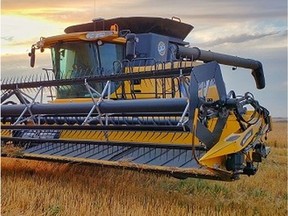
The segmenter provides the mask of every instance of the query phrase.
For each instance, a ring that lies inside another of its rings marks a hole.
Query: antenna
[[[96,17],[96,0],[92,1],[94,2],[94,15],[92,21],[94,24],[94,31],[96,31],[96,24],[98,23],[102,23],[102,30],[105,30],[105,19],[101,17],[94,18]]]
[[[96,17],[96,0],[94,0],[94,13],[93,17]]]

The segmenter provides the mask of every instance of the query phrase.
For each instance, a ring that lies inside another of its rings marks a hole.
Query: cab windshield
[[[52,56],[53,66],[55,74],[55,79],[68,79],[73,78],[94,76],[109,75],[114,72],[114,62],[122,60],[124,55],[124,50],[123,45],[120,44],[104,43],[100,45],[94,42],[86,42],[83,41],[79,42],[71,42],[59,43],[55,45],[52,49]],[[57,91],[57,98],[77,98],[90,97],[87,90],[84,85],[74,85],[72,86],[67,86],[59,87]],[[106,83],[89,83],[95,90],[101,93]],[[115,91],[118,86],[115,82],[111,87],[111,92]]]

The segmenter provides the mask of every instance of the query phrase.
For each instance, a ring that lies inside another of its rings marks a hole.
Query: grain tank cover
[[[90,31],[96,31],[109,30],[111,25],[116,24],[119,26],[119,30],[125,30],[129,29],[133,33],[139,34],[142,33],[154,33],[171,37],[178,38],[184,40],[188,34],[192,31],[193,27],[192,25],[187,24],[171,19],[152,17],[119,17],[121,18],[116,18],[104,20],[96,21],[88,23],[77,25],[70,26],[65,29],[65,33],[81,32]]]

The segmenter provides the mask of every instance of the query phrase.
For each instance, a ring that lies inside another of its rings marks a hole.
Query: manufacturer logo
[[[158,53],[162,56],[164,56],[166,51],[166,47],[164,42],[162,41],[161,40],[158,44]]]

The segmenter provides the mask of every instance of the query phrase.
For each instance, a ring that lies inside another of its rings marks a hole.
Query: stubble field
[[[287,122],[274,122],[273,131],[269,134],[268,141],[271,148],[271,154],[260,165],[258,173],[251,177],[241,176],[240,180],[233,182],[225,182],[196,179],[179,180],[174,178],[147,173],[141,173],[124,170],[109,169],[100,167],[85,166],[80,164],[64,164],[8,158],[1,158],[1,216],[31,215],[67,215],[72,216],[77,215],[114,215],[160,216],[173,215],[246,215],[287,215]]]

